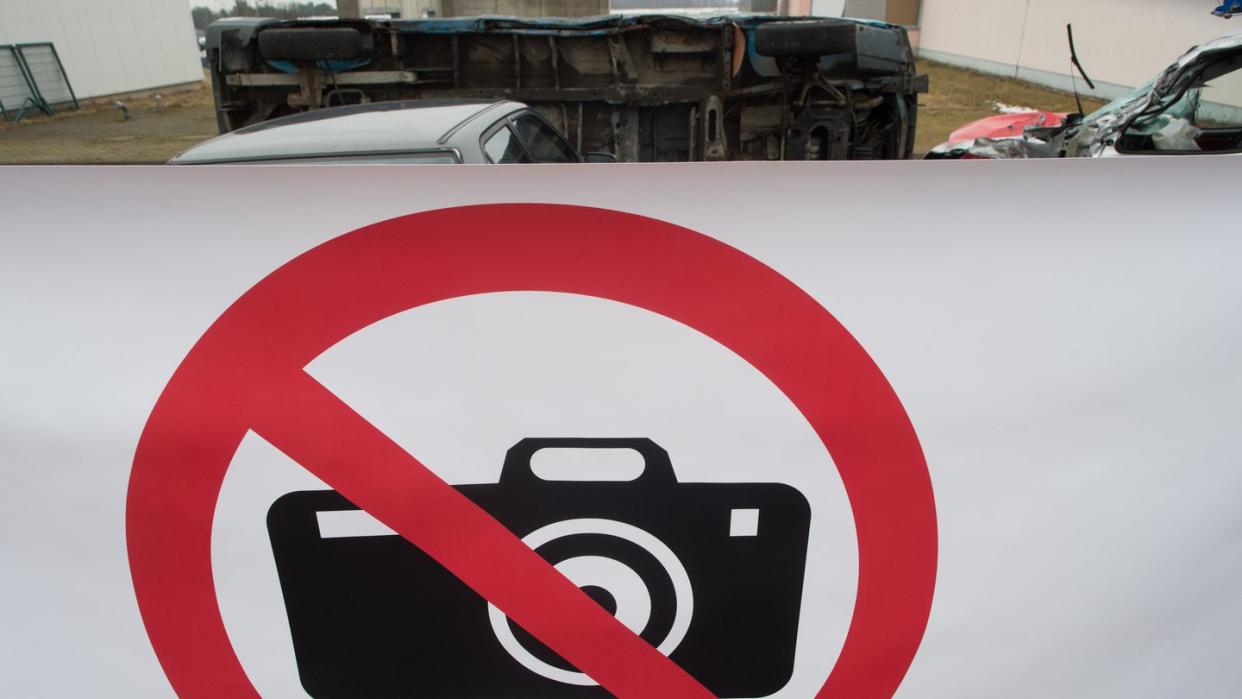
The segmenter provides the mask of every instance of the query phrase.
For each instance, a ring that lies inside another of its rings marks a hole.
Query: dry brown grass
[[[998,113],[994,106],[996,102],[1051,111],[1066,112],[1076,111],[1074,95],[1010,78],[995,76],[924,60],[919,62],[920,72],[927,74],[930,80],[930,92],[920,97],[915,153],[921,154],[946,140],[951,132],[966,123]],[[1083,106],[1088,113],[1103,105],[1104,101],[1083,96]],[[1079,90],[1087,91],[1083,84]]]
[[[126,120],[113,104],[117,98],[83,101],[80,110],[62,109],[52,116],[31,116],[17,124],[7,124],[0,128],[0,164],[131,163],[161,163],[198,142],[217,135],[212,97],[209,85],[205,82],[187,89],[148,92],[119,98],[129,109],[130,118]],[[156,111],[156,92],[162,94],[164,105],[163,111]]]

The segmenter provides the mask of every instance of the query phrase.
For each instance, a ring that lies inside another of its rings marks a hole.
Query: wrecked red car
[[[1242,153],[1242,107],[1236,105],[1242,90],[1242,34],[1223,37],[1191,49],[1154,79],[1089,114],[1022,111],[994,116],[965,125],[951,135],[949,140],[928,152],[926,159],[988,159],[1078,157],[1108,157],[1122,155],[1175,153]]]

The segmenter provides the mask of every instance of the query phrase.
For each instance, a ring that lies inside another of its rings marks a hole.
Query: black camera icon
[[[810,506],[798,490],[780,483],[678,483],[666,451],[649,439],[527,438],[508,450],[498,483],[455,486],[626,625],[720,697],[761,697],[776,692],[788,682],[793,672],[810,518]],[[367,697],[604,697],[610,694],[529,634],[415,546],[371,519],[338,493],[330,490],[288,493],[270,506],[267,521],[302,686],[316,699]],[[545,481],[531,472],[531,457],[540,449],[634,449],[645,458],[643,474],[631,481]]]

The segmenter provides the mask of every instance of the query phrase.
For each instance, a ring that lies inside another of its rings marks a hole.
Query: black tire
[[[258,38],[260,52],[264,59],[275,60],[305,61],[324,60],[341,60],[358,58],[366,54],[362,33],[353,28],[329,27],[319,28],[271,29],[260,32]]]
[[[761,55],[772,57],[833,55],[854,52],[856,48],[857,24],[843,20],[810,20],[806,21],[788,21],[774,22],[761,25],[755,29],[755,50]]]

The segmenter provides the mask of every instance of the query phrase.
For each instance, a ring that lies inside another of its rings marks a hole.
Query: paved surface
[[[126,121],[110,102],[83,108],[80,112],[66,111],[52,118],[31,118],[28,123],[0,127],[0,164],[33,163],[160,163],[200,141],[217,135],[210,88],[205,84],[197,89],[165,95],[165,110],[157,112],[153,97],[128,100],[131,118]],[[921,97],[916,153],[921,154],[946,139],[949,133],[966,122],[996,114],[996,102],[1060,111],[1074,110],[1073,96],[1014,80],[995,77],[924,61],[919,67],[931,77],[931,92]],[[1083,99],[1088,112],[1103,103],[1098,100]]]

